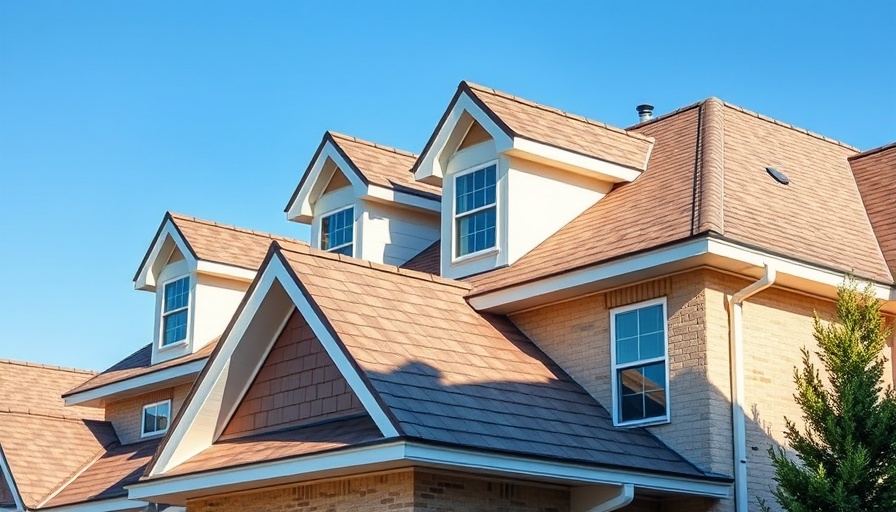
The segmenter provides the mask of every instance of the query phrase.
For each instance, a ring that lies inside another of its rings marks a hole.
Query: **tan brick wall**
[[[105,420],[111,422],[122,444],[138,442],[146,438],[141,438],[142,409],[145,405],[166,400],[172,400],[171,420],[177,414],[191,388],[191,384],[186,384],[171,388],[166,388],[108,404],[105,409]]]
[[[295,312],[290,318],[231,420],[223,432],[223,436],[235,437],[272,429],[290,427],[310,422],[365,412],[363,407],[301,314]]]
[[[835,314],[835,302],[772,287],[749,299],[744,305],[743,322],[745,383],[747,426],[748,491],[751,509],[757,506],[757,497],[763,498],[770,504],[776,504],[768,488],[774,487],[773,472],[767,453],[768,446],[784,443],[784,416],[802,426],[801,411],[792,398],[796,390],[793,380],[793,367],[801,365],[800,348],[804,346],[813,352],[818,350],[813,334],[813,312],[817,311],[823,319],[833,319]],[[718,273],[709,273],[707,283],[707,314],[711,345],[724,346],[727,351],[728,322],[724,297],[749,285],[749,281]],[[883,376],[888,382],[892,382],[892,365],[888,363]]]
[[[417,471],[415,475],[414,486],[415,512],[432,512],[453,510],[473,512],[489,512],[497,510],[519,512],[568,512],[570,505],[569,490],[565,488],[536,486],[523,483],[471,478],[455,475]]]

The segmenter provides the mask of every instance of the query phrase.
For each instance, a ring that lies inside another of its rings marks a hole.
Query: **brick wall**
[[[143,406],[148,404],[170,399],[172,401],[171,420],[177,414],[191,387],[189,383],[172,388],[166,388],[108,404],[105,409],[105,420],[111,422],[122,444],[127,444],[141,441],[142,415]]]
[[[461,510],[471,512],[488,512],[498,510],[520,512],[569,512],[570,501],[568,488],[544,487],[514,482],[468,478],[462,476],[418,471],[415,475],[414,484],[415,512],[432,512],[452,510]]]
[[[236,437],[264,431],[300,425],[305,423],[365,412],[363,407],[301,314],[295,312],[291,316],[252,384],[223,433],[222,437]]]

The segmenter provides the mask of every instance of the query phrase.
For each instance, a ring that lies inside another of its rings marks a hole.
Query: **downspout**
[[[748,512],[746,442],[744,402],[745,398],[744,384],[743,341],[742,325],[743,321],[743,302],[754,295],[771,286],[776,280],[776,270],[765,263],[765,269],[763,277],[728,298],[730,365],[732,406],[733,451],[735,486],[735,511],[740,512]]]
[[[615,488],[599,487],[580,487],[571,489],[571,510],[578,512],[608,512],[617,510],[631,503],[634,497],[634,484],[622,484]]]

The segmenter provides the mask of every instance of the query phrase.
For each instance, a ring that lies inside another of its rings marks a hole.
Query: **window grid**
[[[623,424],[664,421],[668,420],[668,390],[665,301],[659,300],[624,308],[613,312],[614,384],[614,400],[617,424]]]
[[[455,180],[455,219],[456,241],[456,256],[462,256],[491,248],[496,245],[496,174],[497,168],[494,164],[469,173],[457,176]]]
[[[169,345],[186,339],[188,315],[190,283],[189,277],[185,277],[165,284],[163,297],[162,346]]]
[[[143,407],[143,414],[141,432],[141,436],[146,436],[164,433],[168,430],[171,412],[171,400],[150,404]]]
[[[348,256],[353,256],[353,223],[354,219],[353,208],[346,208],[323,218],[321,222],[321,249]]]

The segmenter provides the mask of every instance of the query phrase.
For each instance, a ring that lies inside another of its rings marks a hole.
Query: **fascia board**
[[[439,158],[444,149],[450,137],[457,127],[463,113],[466,112],[478,122],[493,137],[498,154],[510,150],[513,146],[512,135],[507,133],[492,120],[469,95],[466,91],[460,93],[457,100],[452,106],[442,125],[433,139],[433,143],[419,159],[421,163],[414,174],[417,181],[422,181],[426,178],[433,177],[440,179],[444,178],[444,173],[439,162]]]
[[[196,269],[197,273],[234,279],[245,282],[250,282],[255,279],[256,271],[240,267],[233,266],[211,261],[199,260],[196,265]]]
[[[356,197],[365,195],[368,187],[357,174],[354,165],[347,161],[331,139],[327,138],[324,142],[321,150],[309,168],[309,175],[297,192],[295,199],[291,202],[287,209],[287,219],[296,222],[309,223],[313,217],[313,213],[311,193],[320,177],[327,159],[331,159],[343,173],[352,185]]]
[[[521,137],[514,137],[512,149],[506,151],[508,155],[543,163],[566,170],[612,183],[629,182],[633,181],[641,174],[640,170],[585,155]]]
[[[55,507],[44,507],[39,509],[56,512],[113,512],[135,510],[139,510],[148,505],[148,502],[139,500],[133,500],[126,498],[120,498],[116,499],[106,500],[92,502],[80,503]]]
[[[395,203],[405,206],[424,210],[437,213],[441,212],[441,201],[423,198],[415,195],[397,191],[376,185],[368,185],[367,194],[361,198],[380,202]]]
[[[131,394],[144,388],[155,387],[173,380],[182,379],[198,374],[204,366],[208,359],[202,359],[191,362],[120,381],[63,397],[66,406],[75,405],[82,405],[95,401],[122,394]]]
[[[9,464],[1,445],[0,448],[0,474],[1,472],[13,496],[13,500],[16,505],[18,511],[25,511],[25,506],[15,481]]]
[[[159,256],[166,240],[170,237],[173,241],[186,260],[190,270],[195,270],[197,266],[197,261],[188,245],[174,225],[170,218],[166,218],[165,222],[157,237],[154,240],[153,245],[144,263],[140,269],[134,282],[135,289],[154,291],[156,284],[154,276],[151,275],[150,270]]]
[[[353,474],[368,470],[414,466],[447,469],[501,476],[534,478],[559,483],[584,485],[593,484],[632,484],[639,488],[672,493],[717,498],[728,498],[731,492],[731,483],[725,480],[711,480],[596,467],[579,464],[492,453],[484,453],[477,450],[434,446],[405,440],[384,443],[237,467],[145,481],[128,486],[129,498],[162,501],[177,497],[176,501],[195,495],[250,489],[277,484],[285,480],[298,481]]]

